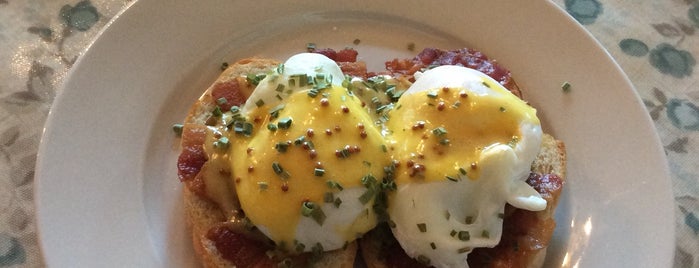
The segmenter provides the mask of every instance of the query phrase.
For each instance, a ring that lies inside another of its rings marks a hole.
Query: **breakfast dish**
[[[557,225],[547,251],[545,266],[612,267],[671,267],[675,248],[672,191],[663,150],[647,111],[627,78],[606,51],[583,28],[550,1],[521,2],[501,1],[443,1],[449,7],[435,13],[417,7],[427,3],[418,1],[399,5],[383,1],[362,1],[360,10],[354,2],[311,1],[302,5],[295,2],[224,1],[195,3],[177,0],[167,5],[149,1],[136,1],[91,44],[66,77],[64,85],[51,107],[37,160],[35,191],[39,240],[46,265],[52,266],[75,266],[76,261],[95,268],[110,262],[129,267],[196,267],[199,262],[192,247],[191,234],[183,220],[182,185],[173,166],[179,154],[179,139],[169,127],[183,120],[193,103],[220,73],[221,62],[255,55],[282,61],[302,49],[310,39],[324,46],[342,48],[361,38],[360,45],[352,45],[370,70],[382,70],[386,59],[412,59],[418,51],[410,51],[406,45],[413,43],[418,50],[428,46],[447,48],[471,47],[487,53],[511,70],[526,99],[536,108],[543,130],[565,142],[569,160],[566,173],[571,179],[566,182],[556,213]],[[517,9],[517,16],[500,16],[499,11]],[[231,18],[231,10],[257,10],[261,12],[244,12]],[[566,80],[573,86],[567,93],[560,88]],[[462,10],[480,10],[465,17]]]
[[[185,211],[197,254],[207,267],[297,265],[353,267],[359,240],[366,264],[372,267],[392,267],[411,262],[438,267],[504,265],[540,266],[555,225],[553,215],[565,176],[565,151],[563,143],[543,133],[535,109],[521,99],[522,93],[507,70],[477,51],[466,49],[454,50],[426,49],[413,59],[388,61],[384,72],[369,72],[352,49],[334,50],[309,48],[309,53],[296,54],[283,63],[267,59],[245,59],[230,65],[193,106],[183,124],[175,127],[182,136],[182,151],[178,160],[178,176],[184,184]]]

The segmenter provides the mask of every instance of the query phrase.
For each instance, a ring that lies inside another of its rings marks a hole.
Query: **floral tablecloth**
[[[58,0],[52,1],[30,0],[0,0],[0,108],[0,267],[44,267],[38,244],[33,191],[34,169],[37,150],[44,123],[52,103],[67,72],[96,35],[112,17],[129,4],[128,0]],[[676,229],[675,267],[699,267],[699,70],[694,70],[699,56],[699,0],[554,0],[596,37],[623,68],[642,98],[659,134],[669,162],[675,201]]]

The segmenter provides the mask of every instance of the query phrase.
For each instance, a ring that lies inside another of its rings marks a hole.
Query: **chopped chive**
[[[227,69],[229,67],[229,63],[225,62],[224,61],[221,65],[220,69],[222,70],[222,71]]]
[[[457,233],[455,230],[451,230],[450,235],[450,236],[454,237]]]
[[[461,254],[464,253],[470,252],[471,250],[472,249],[468,247],[464,247],[464,248],[457,249],[459,250],[457,252]]]
[[[261,99],[258,99],[255,103],[257,107],[259,107],[263,106],[265,102]]]
[[[373,175],[369,174],[367,174],[361,178],[361,182],[363,186],[368,187],[370,187],[376,184],[376,179]]]
[[[473,216],[467,216],[465,219],[465,223],[467,224],[471,224],[475,221],[474,220]]]
[[[273,132],[277,130],[277,125],[273,124],[274,123],[269,123],[267,126],[268,130],[269,130]]]
[[[435,128],[432,132],[434,132],[432,133],[438,136],[442,136],[446,134],[447,134],[447,130],[443,127],[437,127],[439,128]]]
[[[388,86],[385,91],[385,94],[390,97],[391,95],[392,97],[395,90],[395,86],[393,85],[389,86]]]
[[[301,210],[301,214],[306,217],[310,217],[320,225],[322,226],[326,217],[320,206],[311,201],[307,201],[302,203]]]
[[[336,198],[335,198],[334,202],[333,202],[336,208],[339,208],[342,202],[342,200],[338,197]]]
[[[290,173],[288,171],[284,170],[280,175],[281,178],[284,179],[289,179],[290,177]]]
[[[561,87],[564,93],[567,93],[571,91],[571,84],[567,81],[563,83]]]
[[[276,71],[278,74],[282,74],[284,71],[284,64],[282,63],[278,65],[276,69]]]
[[[183,124],[179,124],[173,124],[172,129],[177,136],[181,136],[183,132]]]
[[[465,169],[460,167],[459,170],[459,171],[462,175],[466,175],[467,173]]]
[[[292,81],[298,81],[298,86],[301,87],[305,87],[308,83],[308,76],[305,74],[298,74],[296,75],[289,76],[291,77],[289,78],[294,80]],[[290,83],[291,85],[291,80]]]
[[[450,144],[450,140],[445,138],[443,139],[442,139],[438,142],[442,145],[448,145]]]
[[[309,201],[305,201],[307,202],[303,202],[301,209],[302,216],[306,216],[306,217],[310,216],[312,212],[315,208],[316,207],[314,203]]]
[[[257,86],[261,80],[265,78],[267,76],[264,74],[256,74],[258,75],[252,74],[248,74],[246,77],[247,82],[253,85]]]
[[[381,188],[382,190],[395,191],[397,188],[396,182],[391,179],[384,179],[381,184]]]
[[[233,124],[233,128],[235,133],[238,134],[242,134],[246,136],[250,136],[252,134],[253,126],[251,123],[242,121],[235,121]]]
[[[301,145],[307,146],[309,149],[313,149],[315,148],[313,142],[310,140],[306,141]]]
[[[446,179],[447,179],[454,182],[455,182],[459,181],[453,177],[447,175],[446,177],[445,175]]]
[[[387,112],[394,108],[394,104],[392,103],[391,103],[384,105],[380,106],[376,109],[376,113],[379,114]]]
[[[319,168],[315,168],[314,171],[314,175],[320,177],[322,177],[324,175],[325,171],[324,169]]]
[[[490,88],[490,85],[485,81],[482,82],[482,83],[485,87]]]
[[[221,107],[216,106],[212,112],[212,115],[215,117],[219,117],[223,114],[220,108]]]
[[[350,154],[349,149],[344,148],[340,150],[338,150],[339,154],[338,156],[341,158],[346,158],[350,156]]]
[[[383,152],[387,152],[387,148],[385,144],[383,144],[382,143],[381,148]]]
[[[271,109],[269,112],[269,114],[273,117],[271,118],[275,118],[279,117],[279,113],[282,109],[283,111],[285,106],[284,104],[280,104]]]
[[[451,216],[450,212],[447,210],[445,212],[445,216],[446,220],[449,220]]]
[[[280,101],[284,99],[278,94],[276,94],[275,96],[279,101],[280,99]]]
[[[283,129],[288,129],[291,125],[293,121],[292,118],[288,117],[287,117],[279,120],[277,124],[278,128]]]
[[[498,218],[503,219],[504,219],[504,215],[505,217],[504,213],[498,213]]]
[[[434,251],[436,248],[436,244],[433,242],[432,243],[431,241],[430,246]]]
[[[427,97],[433,99],[437,98],[438,94],[436,91],[431,91],[427,93]]]
[[[453,108],[457,108],[460,107],[461,103],[460,101],[455,101],[457,102],[453,103],[451,107]]]
[[[505,112],[506,110],[506,108],[501,106],[502,107],[499,107],[500,112]]]
[[[266,190],[268,187],[268,183],[266,182],[257,182],[258,185],[260,190]]]
[[[281,165],[277,162],[273,162],[272,165],[273,171],[278,175],[282,174],[284,170],[283,169]]]
[[[314,98],[318,95],[319,91],[316,89],[312,89],[308,91],[307,95],[310,97]]]
[[[457,236],[459,240],[464,241],[469,241],[470,239],[470,233],[467,231],[459,231]]]
[[[226,149],[229,147],[230,143],[229,139],[226,137],[222,137],[213,143],[213,146],[218,149]]]
[[[418,224],[417,225],[417,226],[419,230],[419,231],[423,233],[427,231],[427,228],[425,223],[420,223]]]
[[[234,114],[236,114],[240,112],[240,107],[238,106],[231,106],[230,111]]]
[[[302,243],[297,243],[295,247],[296,252],[303,252],[304,248],[305,250],[305,245]]]
[[[385,114],[383,115],[379,118],[380,123],[381,122],[382,123],[386,123],[389,119],[389,117]]]
[[[312,253],[316,258],[321,256],[324,250],[323,247],[321,243],[316,243],[312,248]]]
[[[285,142],[277,142],[279,143],[275,144],[275,148],[278,152],[283,153],[285,153],[287,151],[289,144]]]
[[[333,203],[334,201],[334,194],[331,192],[326,192],[324,195],[324,199],[323,199],[325,203]]]
[[[513,136],[511,140],[508,142],[508,146],[511,146],[509,147],[514,148],[517,144],[519,142],[519,138],[515,136]]]
[[[330,180],[329,180],[325,183],[332,189],[337,189],[341,191],[344,189],[338,182]]]
[[[366,191],[358,198],[361,203],[363,205],[367,203],[374,197],[376,193],[374,189],[372,188],[368,188],[367,191]]]
[[[222,105],[227,103],[227,102],[226,98],[222,97],[216,100],[217,104]]]
[[[302,145],[305,140],[305,135],[301,135],[303,136],[300,136],[296,139],[294,140],[294,144],[298,146]]]
[[[482,237],[485,238],[490,238],[490,234],[488,230],[483,230],[481,234]]]
[[[306,48],[308,52],[313,52],[316,48],[316,44],[314,43],[307,43]]]

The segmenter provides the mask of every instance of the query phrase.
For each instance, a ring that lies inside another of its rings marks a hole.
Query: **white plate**
[[[169,127],[183,118],[189,106],[216,77],[222,62],[255,55],[282,59],[305,48],[306,42],[315,42],[321,47],[355,47],[374,70],[382,68],[383,60],[411,56],[424,47],[460,48],[465,46],[481,50],[510,69],[524,90],[525,96],[539,110],[545,129],[566,142],[569,158],[568,179],[557,215],[558,225],[547,259],[547,266],[602,267],[671,267],[672,260],[674,224],[670,184],[664,155],[652,124],[627,78],[606,52],[587,32],[550,1],[499,1],[477,0],[405,1],[398,3],[379,1],[305,1],[301,3],[220,0],[184,1],[138,1],[120,15],[97,39],[72,70],[49,115],[41,145],[36,175],[39,236],[47,264],[56,267],[182,267],[196,265],[182,215],[179,183],[176,176],[177,139]],[[564,94],[560,85],[565,81],[572,83],[572,91]],[[411,41],[417,48],[415,53],[406,48]],[[356,37],[362,41],[359,45],[351,44]]]

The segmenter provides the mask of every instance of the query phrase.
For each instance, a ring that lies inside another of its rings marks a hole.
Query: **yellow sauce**
[[[294,93],[287,98],[285,108],[279,111],[276,118],[270,115],[270,111],[275,108],[264,105],[252,111],[248,118],[255,122],[252,136],[248,137],[238,134],[232,139],[232,148],[229,165],[233,167],[232,176],[241,205],[247,216],[254,224],[267,229],[271,239],[278,242],[283,241],[289,244],[293,241],[297,224],[301,216],[301,206],[304,201],[311,201],[322,205],[325,193],[339,191],[328,187],[327,181],[332,180],[342,185],[345,189],[351,187],[363,187],[360,181],[363,176],[372,174],[379,179],[383,176],[383,167],[390,163],[390,156],[381,149],[384,141],[379,130],[366,112],[362,112],[362,102],[343,88],[334,86],[324,90],[315,97],[310,97],[307,90]],[[280,127],[275,132],[268,129],[268,124],[278,125],[280,121],[289,118],[293,121],[287,129]],[[302,136],[304,141],[311,141],[315,156],[311,151],[310,146],[304,148],[303,142],[294,144]],[[338,156],[336,151],[342,151],[347,145],[353,152],[345,156]],[[279,152],[277,144],[287,144],[285,152]],[[322,169],[324,173],[321,177],[315,174],[316,168]],[[280,167],[276,171],[272,166],[276,164]],[[375,223],[365,225],[371,228]]]
[[[444,89],[440,88],[403,95],[390,115],[388,127],[392,132],[391,154],[401,163],[396,175],[396,184],[426,181],[456,180],[464,178],[479,179],[478,160],[483,149],[494,144],[515,144],[520,138],[520,122],[538,123],[536,110],[505,90],[499,85],[485,85],[502,94],[491,94],[485,95],[467,94],[465,90],[457,88]]]

